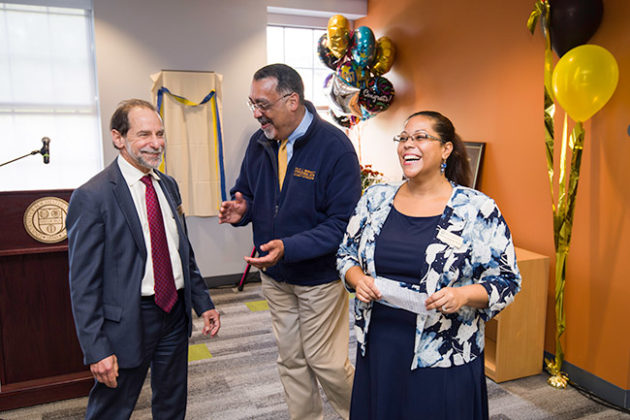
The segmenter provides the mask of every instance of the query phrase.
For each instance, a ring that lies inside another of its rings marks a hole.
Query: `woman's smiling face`
[[[418,115],[408,120],[400,137],[407,139],[398,143],[397,150],[401,167],[406,178],[410,179],[419,176],[433,176],[440,173],[440,165],[450,154],[452,150],[452,143],[449,141],[443,144],[438,135],[433,128],[434,120],[428,116]]]

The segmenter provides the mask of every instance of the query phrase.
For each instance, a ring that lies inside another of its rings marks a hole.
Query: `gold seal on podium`
[[[30,236],[36,240],[43,243],[55,243],[63,241],[67,238],[66,223],[66,219],[68,208],[68,204],[65,200],[55,197],[43,197],[31,203],[24,213],[24,225],[25,229]]]

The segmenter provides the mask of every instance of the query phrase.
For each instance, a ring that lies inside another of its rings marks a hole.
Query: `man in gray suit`
[[[113,114],[110,125],[113,144],[120,151],[117,159],[105,169],[75,191],[71,198],[67,218],[71,300],[77,333],[84,357],[96,380],[90,394],[86,415],[87,419],[129,419],[150,366],[153,419],[183,419],[186,411],[188,338],[192,330],[191,307],[204,319],[203,334],[214,336],[220,328],[219,314],[215,309],[199,271],[186,232],[179,191],[174,179],[158,171],[165,145],[164,130],[161,120],[151,103],[134,99],[122,102]]]

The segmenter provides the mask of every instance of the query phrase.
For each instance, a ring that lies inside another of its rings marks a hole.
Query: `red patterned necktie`
[[[154,282],[155,300],[156,304],[166,312],[170,312],[178,297],[175,285],[163,218],[156,192],[153,185],[151,175],[146,175],[140,179],[146,186],[146,203],[147,213],[150,231],[151,245],[151,250],[154,274]]]

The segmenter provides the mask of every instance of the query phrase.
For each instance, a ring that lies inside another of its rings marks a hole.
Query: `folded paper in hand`
[[[428,297],[426,293],[419,292],[408,288],[400,287],[398,281],[392,280],[380,276],[375,278],[375,285],[382,295],[382,299],[387,303],[402,309],[419,314],[427,314],[431,311],[427,311],[425,307],[425,302]]]

